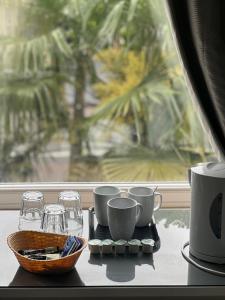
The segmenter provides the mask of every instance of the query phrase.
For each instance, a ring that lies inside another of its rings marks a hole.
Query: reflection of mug
[[[120,197],[121,193],[120,189],[116,187],[112,186],[98,186],[94,191],[94,200],[95,212],[98,223],[103,226],[108,226],[107,211],[107,203],[110,199],[118,197]]]
[[[153,215],[153,211],[154,211],[158,210],[161,206],[162,200],[162,196],[160,193],[156,192],[155,193],[153,189],[146,187],[133,187],[128,190],[128,197],[135,200],[143,206],[143,209],[140,215],[140,217],[136,225],[137,227],[141,227],[146,226],[150,223]],[[159,196],[160,197],[158,205],[154,207],[154,204],[155,196]]]
[[[109,200],[107,204],[107,212],[109,228],[113,240],[121,240],[119,239],[130,240],[134,232],[135,226],[138,220],[142,210],[142,205],[138,203],[134,200],[129,198],[123,198],[120,197]]]

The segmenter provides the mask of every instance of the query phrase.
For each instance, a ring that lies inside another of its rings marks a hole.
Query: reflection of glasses
[[[42,193],[38,191],[28,191],[24,193],[23,193],[22,197],[20,213],[19,221],[19,225],[18,226],[19,230],[40,230],[41,219],[43,212],[43,200],[44,198]]]
[[[62,205],[56,204],[51,204],[49,205],[45,205],[41,224],[41,228],[44,232],[59,233],[63,234],[67,233],[67,221],[65,215],[65,209]]]
[[[79,193],[75,191],[64,191],[59,194],[59,197],[58,202],[65,207],[66,212],[66,216],[68,227],[68,233],[71,235],[81,236],[82,235],[83,227],[83,217]]]

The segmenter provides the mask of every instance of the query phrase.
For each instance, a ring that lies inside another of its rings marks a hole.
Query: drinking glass
[[[62,191],[59,195],[58,202],[65,207],[66,213],[66,218],[68,226],[68,234],[72,235],[81,236],[83,231],[83,215],[81,205],[80,196],[78,192],[74,191]]]
[[[45,205],[41,224],[41,229],[45,232],[55,233],[62,234],[67,234],[67,222],[65,214],[65,209],[63,205],[55,204],[47,204],[49,205]]]
[[[40,230],[41,218],[42,218],[43,210],[43,200],[44,198],[42,193],[38,191],[28,191],[23,193],[22,197],[21,206],[20,212],[18,229],[21,230],[36,230],[36,231]]]

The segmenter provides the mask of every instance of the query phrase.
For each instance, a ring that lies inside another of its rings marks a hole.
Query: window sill
[[[14,183],[0,184],[0,209],[18,209],[20,205],[21,194],[25,191],[30,190],[39,190],[43,192],[45,197],[45,200],[50,203],[55,202],[58,196],[58,193],[63,190],[71,189],[79,191],[81,195],[82,205],[83,208],[87,208],[93,205],[93,198],[92,193],[93,189],[97,186],[104,185],[113,185],[118,186],[122,190],[126,190],[132,186],[149,186],[154,188],[157,184],[158,188],[158,191],[162,193],[163,197],[163,203],[162,207],[167,208],[185,208],[190,207],[190,185],[186,182],[168,182],[151,184],[135,183],[74,183]]]

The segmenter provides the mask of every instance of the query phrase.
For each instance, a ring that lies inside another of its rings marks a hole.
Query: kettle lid
[[[191,171],[200,175],[212,177],[221,178],[225,178],[225,163],[223,162],[206,162],[208,163],[203,163],[191,168]]]

